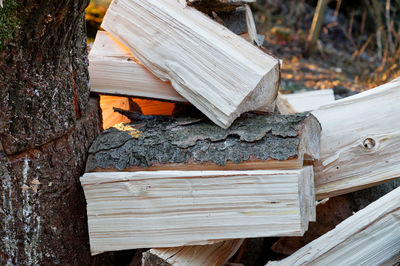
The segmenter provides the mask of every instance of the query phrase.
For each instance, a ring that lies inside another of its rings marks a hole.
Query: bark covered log
[[[318,148],[320,129],[319,123],[314,117],[306,114],[297,114],[288,116],[278,115],[251,115],[239,119],[228,129],[222,129],[205,119],[199,118],[178,118],[156,117],[152,120],[135,122],[129,125],[119,125],[107,130],[95,141],[90,150],[86,170],[87,172],[99,170],[141,170],[145,168],[152,170],[182,169],[189,170],[251,169],[284,168],[302,168],[304,154],[309,160],[318,157]]]
[[[99,133],[100,127],[99,106],[97,100],[89,100],[86,42],[86,34],[84,26],[84,10],[89,1],[85,0],[39,1],[6,0],[0,10],[0,214],[0,265],[76,265],[105,264],[104,257],[90,258],[84,195],[79,183],[79,177],[83,172],[89,146]]]
[[[38,264],[45,265],[59,264],[80,265],[90,265],[90,255],[87,229],[85,200],[78,178],[83,172],[88,148],[99,132],[99,112],[97,100],[92,100],[74,129],[68,134],[38,148],[31,149],[14,156],[7,156],[2,152],[0,156],[1,196],[2,200],[0,220],[4,227],[0,230],[0,265],[34,265]]]
[[[75,126],[76,121],[84,110],[88,101],[88,78],[86,48],[86,35],[84,27],[84,10],[89,0],[35,1],[8,0],[4,2],[4,7],[0,9],[0,140],[6,154],[14,154],[29,148],[37,147],[63,135]]]

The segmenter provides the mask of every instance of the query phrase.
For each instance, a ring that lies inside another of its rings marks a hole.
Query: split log
[[[374,265],[397,265],[400,261],[400,228],[399,224],[400,210],[400,187],[376,201],[339,224],[336,228],[305,246],[289,257],[278,262],[271,262],[266,265]]]
[[[250,115],[240,118],[228,129],[222,129],[206,119],[200,118],[182,118],[158,117],[145,121],[138,121],[129,125],[121,125],[113,127],[103,132],[96,140],[90,148],[86,172],[97,171],[121,171],[156,170],[234,170],[267,169],[293,169],[303,167],[304,160],[315,160],[318,156],[318,149],[320,130],[320,126],[317,120],[311,115],[306,114],[286,115],[272,114],[268,116],[260,115]]]
[[[317,198],[324,198],[347,193],[375,185],[395,178],[400,176],[400,153],[398,144],[400,140],[400,121],[398,117],[400,110],[400,77],[390,82],[378,87],[338,101],[312,112],[317,118],[321,124],[322,130],[320,145],[320,158],[314,165]]]
[[[143,252],[142,265],[145,266],[161,265],[168,266],[201,266],[208,265],[213,266],[224,265],[237,251],[243,243],[243,239],[236,239],[234,240],[229,240],[209,245],[179,247],[159,249],[152,249],[144,253]]]
[[[112,3],[104,19],[102,27],[124,43],[138,60],[159,78],[165,81],[169,80],[176,91],[194,105],[215,123],[226,129],[242,113],[256,109],[272,110],[277,93],[280,74],[279,61],[241,38],[200,12],[191,7],[186,6],[186,2],[173,0],[119,0]]]
[[[104,94],[127,95],[139,97],[168,100],[182,102],[187,102],[184,98],[177,93],[168,82],[163,82],[151,73],[132,56],[127,47],[109,34],[103,31],[98,31],[95,41],[89,55],[89,62],[90,60],[89,70],[91,86],[91,91]]]
[[[91,252],[95,254],[115,250],[155,247],[170,247],[194,245],[201,241],[270,236],[300,236],[307,230],[309,220],[315,220],[315,206],[313,172],[311,165],[301,169],[291,170],[214,171],[153,171],[131,172],[104,172],[86,173],[80,178],[86,196]]]
[[[317,90],[298,93],[288,94],[279,94],[277,98],[281,98],[281,100],[276,102],[283,102],[283,106],[277,103],[278,110],[283,114],[298,113],[315,110],[324,105],[330,104],[335,101],[334,93],[332,89],[326,89],[324,90]]]

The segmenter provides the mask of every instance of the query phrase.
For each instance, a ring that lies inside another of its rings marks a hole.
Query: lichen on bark
[[[6,45],[13,37],[14,32],[23,24],[23,20],[19,14],[18,16],[18,9],[21,8],[21,2],[17,0],[8,0],[4,1],[2,9],[0,6],[0,51],[4,50],[7,46]]]

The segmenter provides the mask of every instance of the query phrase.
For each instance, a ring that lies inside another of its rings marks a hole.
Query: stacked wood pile
[[[91,250],[92,254],[118,250],[137,249],[142,265],[224,265],[236,253],[243,253],[246,238],[302,236],[316,219],[316,201],[378,184],[400,176],[400,158],[396,144],[400,139],[399,107],[397,103],[400,99],[400,79],[343,100],[335,101],[331,90],[291,95],[279,95],[280,62],[261,47],[262,39],[257,34],[248,1],[200,0],[114,0],[106,15],[102,26],[108,32],[99,32],[89,56],[92,93],[102,93],[103,116],[110,125],[118,121],[127,122],[115,125],[104,131],[91,146],[85,172],[81,179],[86,198]],[[340,223],[336,228],[312,242],[284,260],[270,263],[286,265],[303,264],[334,264],[391,263],[400,261],[400,234],[397,218],[400,205],[398,189]],[[163,110],[159,113],[143,112],[149,104],[147,100]],[[371,237],[379,237],[380,241],[370,241]],[[379,255],[374,256],[372,250],[380,250]],[[116,94],[129,98],[115,98]]]

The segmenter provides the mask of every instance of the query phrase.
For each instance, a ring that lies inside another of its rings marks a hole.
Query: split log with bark
[[[219,126],[226,128],[242,113],[256,109],[272,110],[277,93],[280,73],[278,60],[247,42],[208,17],[191,7],[186,6],[186,2],[171,0],[166,1],[156,0],[139,1],[135,0],[119,0],[112,3],[104,19],[102,26],[127,46],[135,57],[161,80],[169,80],[176,91],[193,104]]]
[[[307,230],[309,221],[315,219],[315,202],[312,166],[307,166],[300,169],[290,170],[213,171],[148,171],[126,172],[97,172],[84,174],[80,179],[86,196],[91,252],[96,254],[108,251],[137,248],[160,247],[173,247],[198,244],[205,241],[268,236],[301,236]]]
[[[305,161],[311,161],[318,158],[318,150],[320,131],[320,126],[317,120],[311,115],[307,114],[285,115],[272,114],[268,116],[249,114],[240,118],[228,129],[223,129],[215,125],[204,117],[179,117],[155,116],[148,120],[137,121],[128,125],[120,124],[105,131],[96,140],[90,149],[86,171],[121,171],[156,170],[240,170],[263,169],[293,169],[303,167]]]

